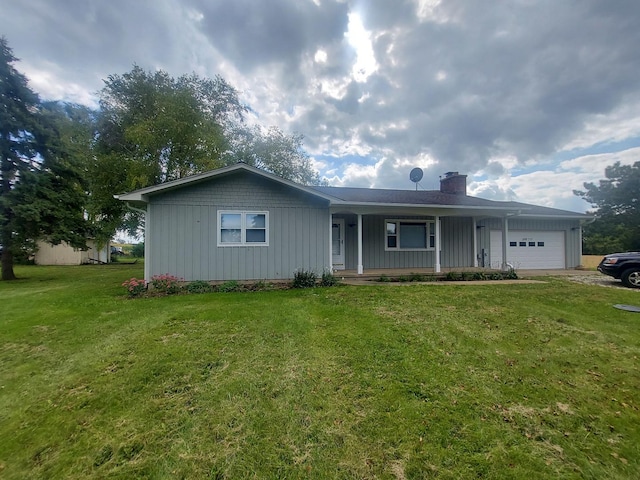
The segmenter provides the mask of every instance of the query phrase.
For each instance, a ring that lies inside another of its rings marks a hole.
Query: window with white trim
[[[268,212],[238,211],[218,211],[218,246],[268,246],[269,231],[268,230],[269,221]]]
[[[385,250],[391,251],[400,250],[411,250],[415,251],[435,249],[435,221],[410,220],[385,220]]]

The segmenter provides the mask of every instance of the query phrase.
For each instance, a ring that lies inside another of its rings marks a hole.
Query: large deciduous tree
[[[62,111],[54,104],[42,106],[38,97],[28,86],[26,78],[14,68],[15,58],[5,39],[0,37],[0,232],[2,280],[15,280],[13,265],[16,254],[32,250],[37,239],[44,239],[54,244],[64,241],[76,247],[85,247],[87,226],[84,216],[85,189],[82,172],[77,157],[60,134]]]
[[[99,153],[125,156],[135,167],[127,177],[128,187],[138,188],[171,180],[219,166],[221,155],[229,148],[225,136],[225,124],[232,119],[241,118],[246,109],[240,102],[236,90],[220,77],[212,79],[203,79],[194,74],[173,78],[163,71],[148,72],[136,65],[130,73],[109,76],[100,94],[99,135],[97,145]]]
[[[304,185],[317,185],[322,183],[317,171],[313,168],[309,157],[303,148],[303,136],[298,134],[287,135],[275,126],[265,129],[259,126],[249,127],[241,124],[232,130],[230,136],[231,148],[224,158],[226,164],[232,164],[240,161],[273,173],[279,176]]]
[[[127,73],[109,76],[100,94],[100,107],[95,155],[90,168],[91,195],[89,211],[99,217],[106,230],[125,229],[135,236],[142,219],[140,214],[113,199],[113,194],[126,192],[242,161],[294,181],[305,184],[319,183],[320,179],[311,166],[309,158],[302,148],[302,136],[286,135],[276,128],[264,129],[258,126],[246,126],[244,116],[250,110],[241,103],[236,90],[222,78],[206,79],[193,74],[174,78],[163,71],[148,72],[137,66]]]
[[[574,194],[581,197],[595,208],[596,219],[594,223],[585,227],[584,237],[585,245],[585,252],[596,254],[611,253],[615,250],[640,250],[640,162],[630,165],[622,165],[618,162],[605,168],[605,178],[597,183],[584,183],[585,191],[574,191]]]
[[[230,148],[225,134],[228,122],[241,119],[247,110],[239,100],[236,90],[222,78],[204,79],[192,74],[175,79],[163,71],[148,72],[135,65],[130,73],[109,76],[100,94],[100,107],[95,155],[90,169],[93,186],[91,203],[93,212],[100,214],[103,224],[113,231],[117,228],[124,228],[134,233],[140,221],[139,216],[114,199],[112,195],[176,179],[223,165],[222,155]]]

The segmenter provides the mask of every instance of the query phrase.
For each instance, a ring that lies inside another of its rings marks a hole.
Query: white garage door
[[[517,269],[565,269],[565,236],[563,231],[508,231],[507,261]],[[490,235],[491,268],[500,268],[502,261],[502,232],[498,230],[491,230]]]

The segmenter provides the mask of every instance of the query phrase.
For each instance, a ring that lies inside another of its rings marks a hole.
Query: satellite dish
[[[416,183],[416,188],[417,190],[417,185],[419,181],[423,178],[423,170],[420,168],[415,167],[417,168],[412,169],[410,173],[409,177],[412,182]]]

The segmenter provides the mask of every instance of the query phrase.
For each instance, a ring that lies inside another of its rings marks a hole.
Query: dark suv
[[[625,253],[618,253],[606,255],[599,264],[597,268],[601,273],[611,276],[617,279],[621,279],[624,285],[631,288],[640,288],[640,252],[627,252]]]

